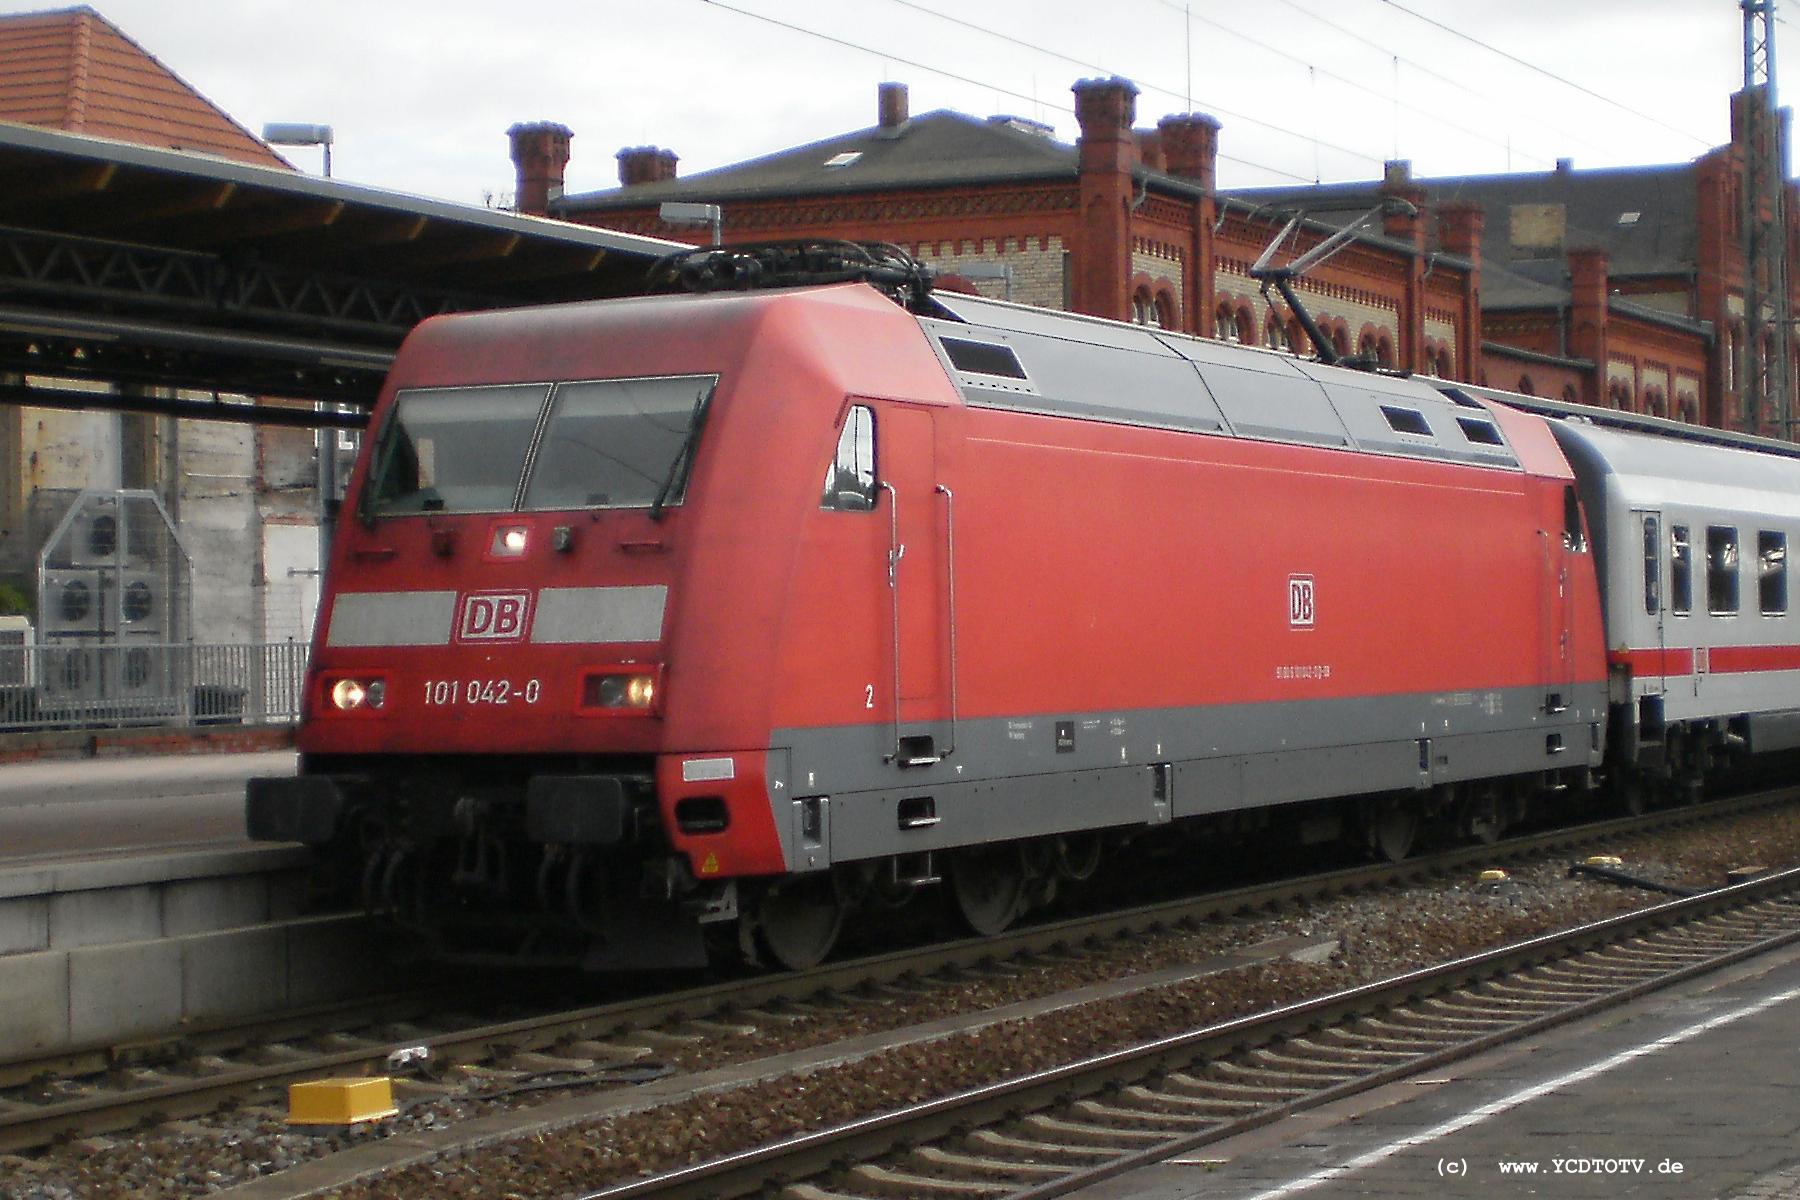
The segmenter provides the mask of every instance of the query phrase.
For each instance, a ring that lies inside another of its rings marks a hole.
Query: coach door
[[[1571,554],[1585,548],[1579,513],[1572,488],[1566,488],[1562,529],[1544,532],[1541,536],[1543,558],[1540,583],[1542,676],[1545,690],[1543,710],[1551,715],[1565,711],[1573,701],[1573,661],[1569,559]]]
[[[889,755],[903,767],[935,763],[950,753],[954,745],[952,544],[954,536],[954,497],[939,480],[934,416],[930,410],[885,405],[877,414],[878,453],[883,467],[881,485],[888,511],[890,534],[886,584],[889,591],[893,645],[890,657],[895,725]]]
[[[1647,694],[1661,695],[1666,691],[1666,670],[1667,642],[1666,616],[1669,603],[1662,549],[1665,540],[1662,513],[1650,510],[1633,510],[1639,553],[1635,574],[1639,588],[1627,590],[1626,627],[1621,635],[1630,649],[1646,643],[1637,630],[1641,629],[1655,651],[1651,667],[1639,656],[1634,663],[1634,680],[1642,685]],[[1636,603],[1641,602],[1641,618]]]

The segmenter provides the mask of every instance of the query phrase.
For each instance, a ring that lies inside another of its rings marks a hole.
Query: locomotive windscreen
[[[364,511],[370,516],[426,512],[478,512],[667,505],[681,502],[693,440],[716,378],[690,376],[542,384],[411,390],[400,393],[378,444]]]

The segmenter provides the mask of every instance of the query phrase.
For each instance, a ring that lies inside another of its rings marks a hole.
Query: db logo
[[[457,640],[518,641],[523,639],[527,625],[530,601],[530,593],[491,592],[467,594],[463,599],[457,630]]]
[[[1288,582],[1288,602],[1290,626],[1294,628],[1312,628],[1315,622],[1315,604],[1314,581],[1312,575],[1290,575]]]

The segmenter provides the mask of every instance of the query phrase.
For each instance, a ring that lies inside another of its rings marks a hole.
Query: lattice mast
[[[1785,146],[1775,87],[1775,46],[1776,0],[1740,0],[1744,23],[1745,161],[1742,228],[1745,271],[1745,335],[1738,349],[1745,429],[1752,433],[1772,433],[1793,441],[1795,417],[1791,383],[1793,340],[1787,266]],[[1766,427],[1770,399],[1774,400],[1773,429]]]

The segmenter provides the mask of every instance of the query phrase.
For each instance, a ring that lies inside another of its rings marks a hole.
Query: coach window
[[[1660,548],[1659,525],[1655,516],[1644,516],[1643,524],[1644,605],[1647,614],[1656,615],[1660,608],[1659,585],[1660,570],[1659,553]]]
[[[834,457],[825,477],[822,507],[829,510],[853,512],[871,512],[875,505],[875,433],[873,412],[863,405],[851,408],[845,420]]]
[[[1758,535],[1758,573],[1760,606],[1764,615],[1781,615],[1787,613],[1786,534],[1779,532],[1761,531]]]
[[[1739,565],[1738,534],[1736,528],[1709,526],[1707,530],[1708,584],[1708,611],[1716,615],[1735,615],[1739,608]]]
[[[1691,612],[1692,580],[1689,531],[1686,525],[1671,525],[1670,532],[1671,567],[1670,594],[1670,608],[1675,615],[1686,616]]]

